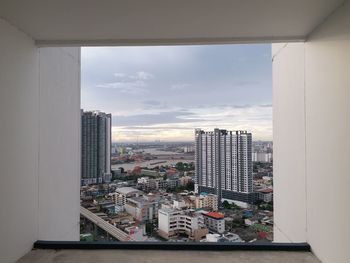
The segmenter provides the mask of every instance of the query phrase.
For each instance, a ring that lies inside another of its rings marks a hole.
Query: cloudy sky
[[[232,130],[247,130],[253,133],[253,140],[272,140],[272,83],[271,45],[261,44],[259,45],[231,45],[185,46],[131,47],[92,47],[82,49],[82,99],[81,103],[84,110],[99,110],[113,114],[112,138],[115,142],[138,141],[189,141],[193,140],[195,127],[213,131],[215,127]]]

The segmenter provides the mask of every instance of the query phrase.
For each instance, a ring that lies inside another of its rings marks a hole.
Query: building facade
[[[205,208],[209,208],[213,211],[217,211],[218,209],[218,200],[217,195],[211,194],[201,194],[203,195],[196,196],[194,197],[195,207],[196,209]]]
[[[268,203],[273,201],[273,189],[269,188],[267,188],[265,189],[259,190],[258,192],[258,196],[259,200],[263,200],[261,201]]]
[[[166,181],[162,178],[156,178],[142,177],[137,179],[137,186],[138,188],[143,190],[144,191],[149,191],[153,190],[166,189],[167,187],[167,181]]]
[[[198,213],[191,209],[185,210],[177,209],[169,206],[163,205],[161,209],[158,210],[158,221],[159,229],[158,234],[162,237],[166,239],[170,239],[181,234],[186,234],[190,240],[198,241],[204,238],[208,234],[208,230],[204,223],[204,219],[202,214]]]
[[[213,232],[221,234],[225,232],[225,224],[224,215],[220,213],[216,212],[210,212],[203,214],[204,218],[204,222],[208,229]]]
[[[81,109],[81,184],[83,185],[99,183],[105,182],[109,182],[111,178],[111,114],[95,111],[91,111],[85,112]]]
[[[212,132],[206,132],[200,129],[195,129],[195,164],[196,178],[195,191],[198,193],[204,192],[217,194],[218,198],[218,205],[221,205],[222,199],[226,199],[236,201],[247,203],[252,203],[254,200],[252,170],[252,134],[245,131],[231,131],[216,129]]]
[[[272,162],[272,153],[260,152],[253,152],[252,155],[252,161],[255,162]]]
[[[127,198],[125,206],[125,210],[128,214],[132,215],[134,219],[140,222],[152,222],[154,219],[158,217],[158,211],[159,207],[162,202],[159,198],[157,198],[154,196],[138,196],[140,197],[135,197]]]

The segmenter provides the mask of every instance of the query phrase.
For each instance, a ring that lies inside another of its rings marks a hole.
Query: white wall
[[[349,152],[350,146],[350,3],[348,0],[344,7],[340,8],[333,16],[311,35],[306,44],[306,105],[306,134],[307,142],[306,153],[307,190],[307,236],[313,250],[324,263],[332,262],[343,263],[350,261],[350,230],[349,226],[350,218],[350,156]]]
[[[342,263],[349,262],[350,254],[350,245],[349,241],[350,195],[349,155],[350,143],[350,102],[350,2],[346,1],[345,5],[341,7],[313,32],[304,45],[299,49],[290,44],[276,55],[273,63],[274,75],[274,137],[275,157],[274,161],[275,191],[275,201],[278,205],[275,211],[276,225],[289,234],[290,225],[295,225],[293,219],[293,213],[296,208],[298,214],[302,214],[302,207],[306,206],[305,220],[307,221],[305,232],[302,224],[296,231],[305,234],[306,240],[311,246],[313,251],[320,260],[325,263]],[[286,177],[294,176],[303,177],[303,172],[295,176],[295,167],[300,165],[305,169],[306,191],[304,202],[296,203],[300,195],[304,195],[303,191],[294,191],[300,188],[302,182],[298,180],[292,180]],[[279,154],[286,153],[295,148],[294,154],[307,157],[305,162],[300,161],[283,167],[290,160],[296,160],[295,156]],[[293,73],[304,68],[305,76],[302,82],[297,82],[297,76]],[[301,140],[295,140],[295,136],[299,136],[298,132],[303,134],[305,130],[305,143]],[[304,87],[306,96],[297,98],[297,92]],[[300,115],[301,109],[304,113],[297,122],[296,114]],[[277,241],[282,240],[281,235],[276,234]],[[281,213],[289,213],[289,219]],[[301,122],[305,117],[305,127]],[[281,46],[274,45],[274,50]],[[281,209],[282,204],[288,205]],[[300,56],[300,62],[295,60]],[[283,200],[278,200],[281,195]],[[294,170],[293,174],[288,171]]]
[[[0,198],[1,202],[0,223],[0,259],[1,263],[13,262],[26,253],[32,248],[34,242],[39,239],[54,240],[79,240],[79,193],[80,157],[80,48],[44,48],[38,49],[31,38],[6,22],[0,19],[0,180]]]
[[[274,240],[278,242],[305,242],[306,236],[305,170],[305,130],[304,107],[304,43],[290,43],[288,44],[276,44],[272,45],[273,66],[273,130],[274,152],[274,204],[275,208],[274,219],[275,223],[274,228]]]
[[[39,227],[38,240],[79,240],[79,225],[80,161],[80,48],[39,48],[40,86],[40,135],[39,168]]]
[[[29,250],[36,239],[37,228],[38,178],[38,116],[39,108],[38,70],[37,49],[31,39],[24,34],[0,19],[0,150],[0,198],[1,202],[0,221],[0,262],[13,262]]]

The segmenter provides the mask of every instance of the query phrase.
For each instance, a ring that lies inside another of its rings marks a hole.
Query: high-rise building
[[[109,182],[111,178],[111,114],[107,114],[99,111],[92,111],[84,112],[82,109],[81,114],[81,184],[83,185],[96,183]]]
[[[246,203],[254,202],[252,170],[252,134],[245,131],[231,131],[216,129],[212,132],[206,132],[200,129],[195,129],[195,164],[196,178],[195,191],[199,193],[203,192],[216,194],[218,197],[218,204],[221,206],[222,199],[226,199]]]

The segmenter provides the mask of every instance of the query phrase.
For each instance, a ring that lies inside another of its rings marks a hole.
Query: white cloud
[[[148,92],[148,90],[144,87],[147,87],[147,85],[144,81],[136,80],[137,81],[121,82],[116,82],[108,83],[97,85],[97,87],[102,88],[115,89],[121,92],[122,93],[137,95],[140,94],[144,94]]]
[[[272,140],[272,109],[268,107],[261,108],[260,105],[252,105],[248,107],[218,107],[214,106],[202,109],[196,108],[190,108],[185,112],[179,109],[172,111],[161,111],[152,114],[143,112],[137,115],[129,116],[116,116],[113,129],[115,134],[119,140],[135,140],[130,135],[137,131],[140,140],[149,141],[153,141],[155,136],[159,139],[169,141],[173,140],[186,141],[193,140],[194,128],[201,128],[208,131],[217,128],[232,130],[245,130],[252,132],[254,140]]]
[[[140,71],[135,74],[137,75],[131,76],[130,77],[130,78],[135,79],[143,80],[147,80],[154,79],[154,75],[150,73],[144,71]]]
[[[143,71],[139,71],[134,74],[130,75],[124,74],[126,73],[117,72],[113,74],[117,79],[119,80],[115,82],[105,83],[97,85],[97,87],[101,88],[116,89],[122,93],[135,95],[144,94],[148,92],[148,90],[144,88],[148,86],[147,81],[153,79],[154,75],[150,73]]]
[[[114,73],[114,76],[117,78],[124,78],[127,76],[123,73]]]
[[[190,87],[190,84],[186,83],[181,83],[183,84],[175,84],[171,86],[171,90],[182,90],[188,87]]]
[[[148,72],[143,71],[139,71],[134,74],[128,74],[117,72],[113,74],[118,79],[126,81],[131,79],[134,80],[141,80],[145,81],[150,80],[155,78],[156,77],[152,74]]]

